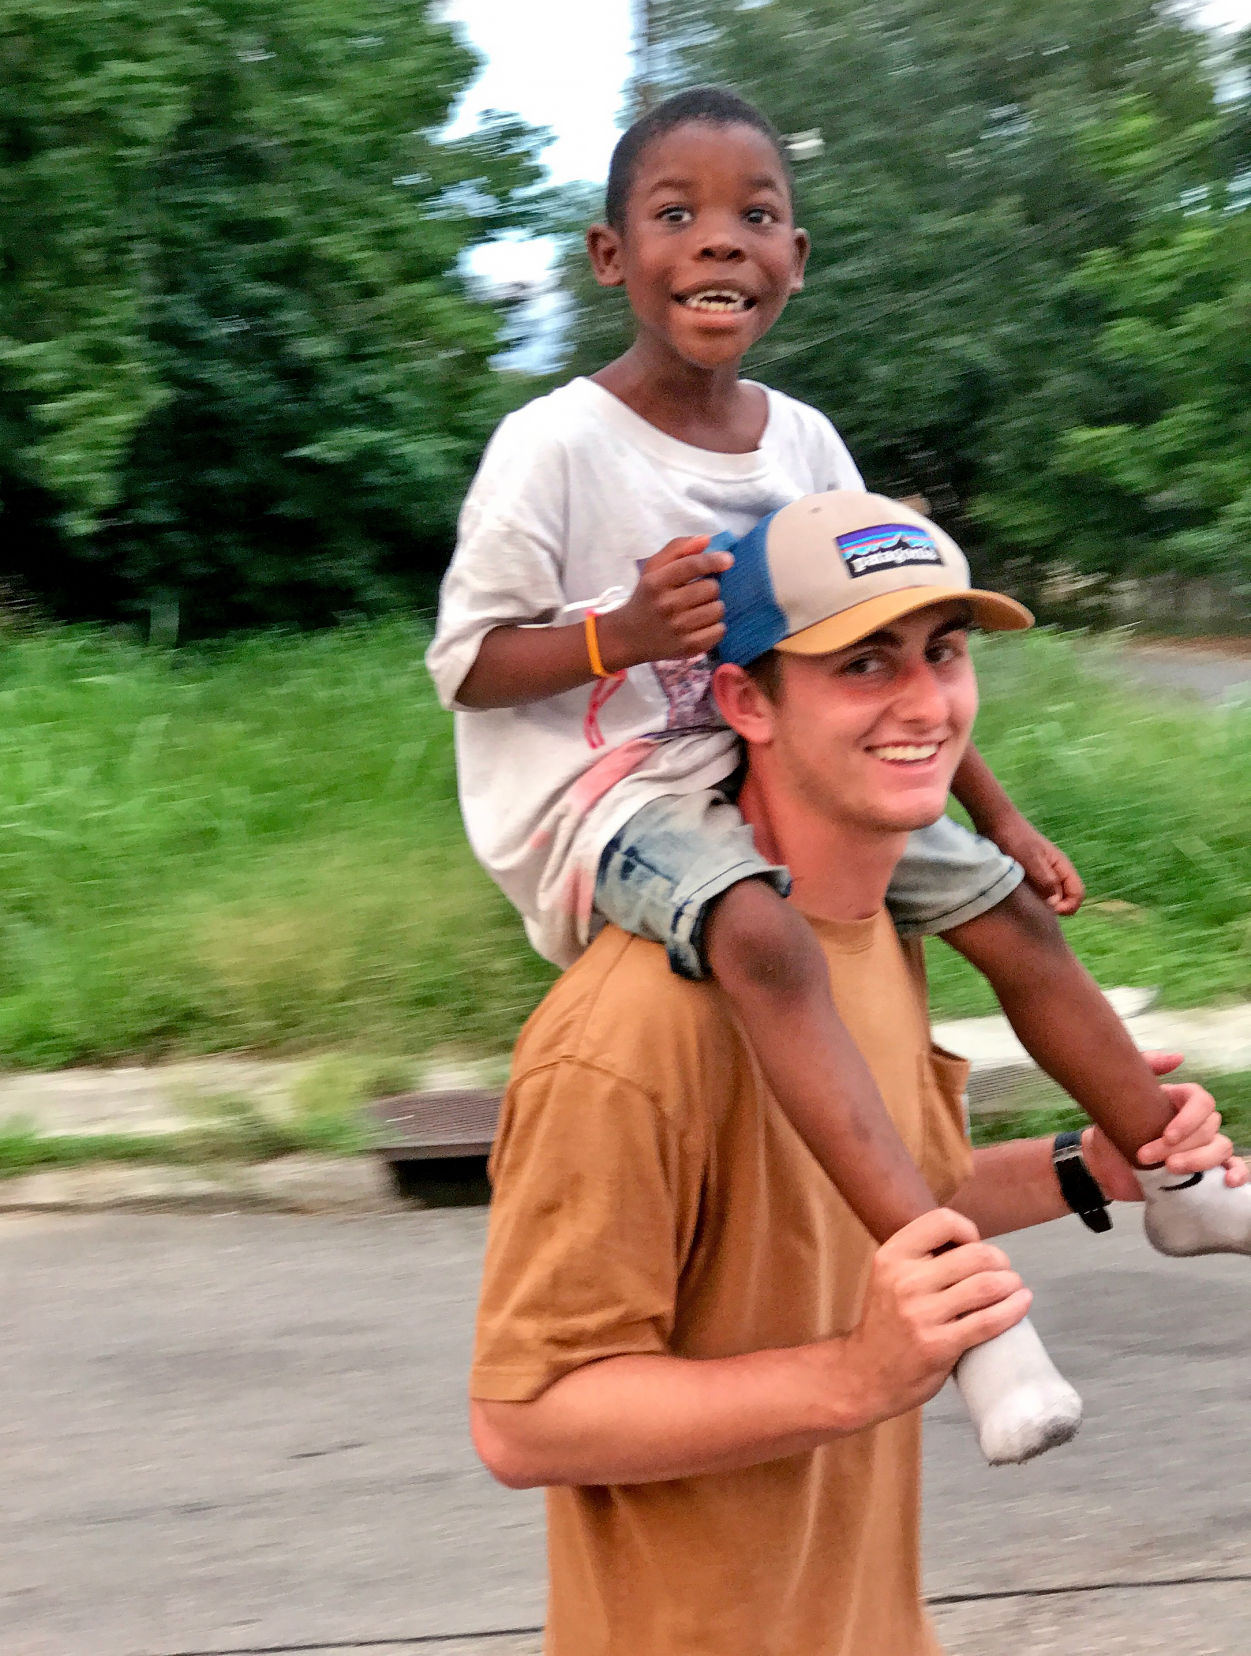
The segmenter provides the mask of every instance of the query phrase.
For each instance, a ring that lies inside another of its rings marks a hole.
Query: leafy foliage
[[[6,586],[67,617],[138,618],[160,639],[263,622],[314,625],[427,597],[450,546],[456,509],[484,439],[505,410],[543,386],[491,367],[511,328],[506,306],[486,303],[461,277],[465,249],[490,233],[540,222],[572,236],[591,211],[584,191],[539,203],[534,133],[502,118],[464,142],[438,141],[476,62],[430,0],[174,0],[156,13],[136,0],[0,0],[0,517]],[[1031,590],[1057,561],[1103,579],[1167,568],[1245,595],[1251,583],[1247,536],[1247,206],[1251,191],[1251,32],[1222,58],[1167,0],[766,0],[652,0],[655,91],[704,79],[737,85],[791,133],[819,131],[824,149],[797,161],[800,212],[816,246],[807,286],[748,369],[832,413],[873,485],[896,494],[922,490],[986,571]],[[575,372],[602,365],[630,336],[621,296],[595,290],[580,252],[570,252]]]
[[[308,621],[381,605],[426,580],[444,556],[459,493],[508,392],[489,367],[500,329],[496,311],[468,294],[457,268],[467,246],[524,215],[523,195],[536,179],[531,132],[503,119],[466,141],[438,142],[453,105],[477,64],[429,0],[183,0],[159,11],[130,0],[84,8],[69,0],[0,0],[0,437],[0,491],[14,571],[64,613],[181,612],[182,626],[196,632],[260,618]]]
[[[715,0],[656,0],[656,36],[667,43],[653,92],[703,80],[731,84],[761,104],[784,133],[820,132],[822,153],[796,162],[799,213],[815,244],[807,288],[757,353],[751,371],[831,413],[872,484],[892,493],[920,489],[985,562],[1075,555],[1089,568],[1119,568],[1152,540],[1157,562],[1198,554],[1214,569],[1231,548],[1238,508],[1216,541],[1190,508],[1164,523],[1144,471],[1144,443],[1162,472],[1238,400],[1244,356],[1236,318],[1192,306],[1225,304],[1245,232],[1230,226],[1190,285],[1147,274],[1196,200],[1211,201],[1210,218],[1234,204],[1224,182],[1246,157],[1241,103],[1218,104],[1211,44],[1162,0],[886,0],[778,0],[728,7]],[[578,369],[602,359],[620,340],[620,312],[579,277]],[[1127,331],[1134,306],[1154,281],[1154,339],[1168,348],[1149,364],[1150,344]],[[1177,402],[1169,424],[1131,443],[1140,475],[1128,486],[1129,451],[1108,431],[1162,417]],[[1208,498],[1221,486],[1206,471],[1180,487]],[[1233,456],[1246,425],[1235,422],[1220,452]],[[1192,389],[1173,383],[1179,352]]]
[[[1086,260],[1072,287],[1098,305],[1103,320],[1090,357],[1092,385],[1079,397],[1054,376],[1044,378],[1038,402],[1067,403],[1066,420],[1051,418],[1052,442],[1040,453],[1041,464],[988,503],[988,511],[1039,548],[1111,576],[1172,571],[1212,580],[1234,595],[1251,593],[1251,415],[1248,411],[1251,378],[1251,217],[1230,209],[1225,192],[1209,191],[1191,206],[1159,217],[1126,249],[1098,251]]]

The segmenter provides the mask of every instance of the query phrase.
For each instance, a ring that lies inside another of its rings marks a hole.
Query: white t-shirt
[[[590,940],[595,879],[603,848],[638,809],[655,797],[701,791],[727,778],[738,763],[737,744],[712,703],[708,658],[637,665],[620,680],[604,680],[522,706],[493,710],[462,710],[455,699],[488,630],[507,623],[564,624],[624,600],[635,586],[640,566],[675,536],[747,531],[760,517],[807,493],[865,487],[844,443],[823,414],[776,391],[768,390],[768,417],[758,450],[741,455],[688,446],[654,427],[593,381],[581,377],[505,418],[491,440],[461,512],[457,549],[442,586],[437,631],[426,660],[443,704],[455,710],[460,797],[468,837],[477,856],[522,914],[532,945],[556,965],[568,966]]]

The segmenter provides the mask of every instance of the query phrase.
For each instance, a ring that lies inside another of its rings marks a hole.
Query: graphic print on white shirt
[[[713,665],[707,654],[697,658],[682,658],[651,663],[667,702],[667,713],[664,732],[717,729],[722,723],[712,692]]]
[[[746,455],[696,449],[661,432],[591,380],[577,379],[507,417],[492,438],[461,512],[456,553],[442,585],[437,632],[426,659],[441,700],[455,710],[460,803],[474,853],[522,914],[533,946],[558,965],[569,965],[590,939],[595,877],[603,847],[649,799],[713,787],[737,768],[737,743],[715,712],[708,659],[652,663],[522,707],[470,711],[457,708],[456,694],[487,633],[499,625],[567,625],[633,591],[639,567],[676,536],[744,532],[761,517],[805,493],[864,486],[846,447],[824,415],[775,391],[768,391],[768,420],[758,449]]]

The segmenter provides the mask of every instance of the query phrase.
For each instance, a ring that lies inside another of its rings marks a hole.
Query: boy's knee
[[[818,941],[804,918],[764,879],[747,879],[731,887],[717,899],[704,931],[709,968],[718,980],[781,996],[800,996],[821,985],[828,991],[827,967]]]

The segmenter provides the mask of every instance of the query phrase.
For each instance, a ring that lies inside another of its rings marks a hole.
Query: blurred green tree
[[[1107,302],[1074,275],[1094,250],[1130,248],[1143,227],[1227,170],[1210,43],[1165,0],[785,0],[727,5],[718,0],[653,0],[656,37],[666,42],[649,66],[657,90],[706,81],[732,85],[760,104],[784,133],[810,135],[796,155],[799,215],[815,242],[807,287],[749,363],[748,370],[832,414],[873,486],[892,492],[922,490],[985,564],[1054,553],[1056,543],[1027,528],[1025,508],[991,510],[1075,420],[1061,390],[1096,390],[1107,369],[1097,353]],[[615,297],[598,295],[571,257],[578,310],[574,367],[583,371],[619,348],[624,326]],[[1030,507],[1046,517],[1045,493],[1032,491]]]
[[[1148,225],[1130,247],[1090,254],[1072,284],[1075,296],[1086,296],[1105,318],[1093,344],[1086,384],[1077,386],[1062,371],[1042,380],[1035,397],[1035,464],[992,492],[983,505],[988,518],[1019,543],[1032,545],[1041,558],[1063,558],[1080,569],[1112,577],[1175,573],[1184,579],[1207,578],[1236,600],[1251,599],[1251,216],[1225,190],[1212,189]]]
[[[64,615],[151,612],[156,631],[204,632],[260,620],[319,622],[421,590],[445,557],[459,496],[485,436],[510,395],[510,380],[491,372],[502,317],[466,283],[461,262],[467,247],[528,217],[538,133],[502,117],[460,142],[438,139],[478,62],[428,0],[179,0],[155,11],[139,0],[0,0],[0,506],[6,570]]]

